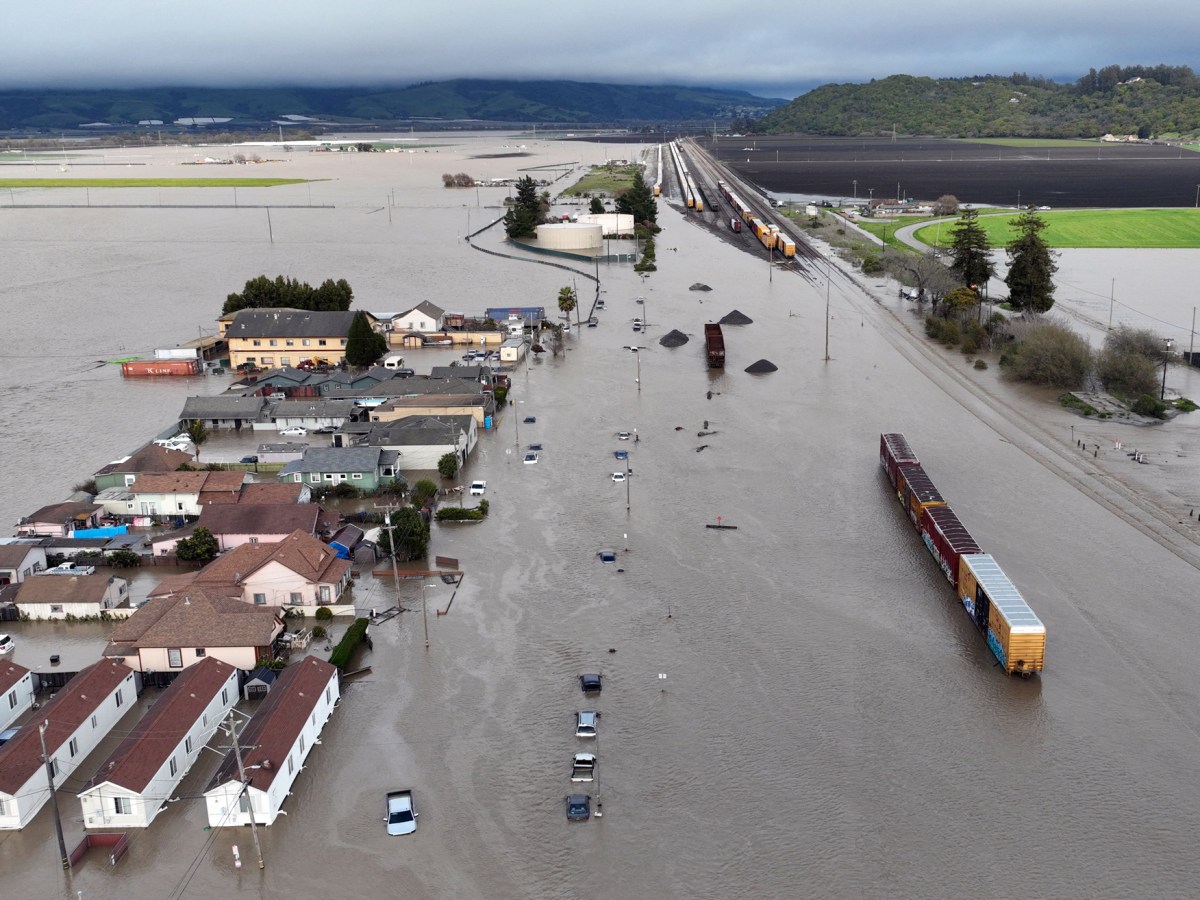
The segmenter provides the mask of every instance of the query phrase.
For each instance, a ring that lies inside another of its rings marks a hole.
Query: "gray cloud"
[[[819,83],[863,81],[899,73],[938,77],[1021,72],[1068,80],[1107,64],[1192,64],[1194,36],[1200,29],[1200,7],[1160,0],[1146,2],[1014,0],[971,5],[943,0],[909,4],[888,0],[862,0],[853,4],[778,4],[757,8],[708,0],[658,7],[629,0],[595,4],[514,0],[504,4],[474,0],[436,4],[421,0],[352,0],[343,4],[303,0],[206,0],[194,3],[151,4],[142,0],[61,0],[53,5],[8,4],[4,17],[8,39],[0,63],[0,88],[73,87],[335,85],[398,85],[459,77],[564,79],[623,83],[674,84],[744,88],[763,95],[791,97]]]

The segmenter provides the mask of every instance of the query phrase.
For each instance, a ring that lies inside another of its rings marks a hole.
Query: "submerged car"
[[[629,456],[628,451],[624,450],[615,450],[614,453],[614,457],[618,460],[626,460]]]
[[[250,455],[248,456],[244,456],[240,459],[240,463],[245,464],[256,464],[259,460],[258,456],[254,455]]]
[[[469,494],[473,496],[481,496],[485,493],[487,484],[486,481],[480,480],[471,482],[469,489]]]
[[[566,810],[566,816],[569,821],[587,821],[590,817],[590,795],[578,794],[569,795],[565,798]]]
[[[631,436],[630,432],[625,431],[621,431],[617,433],[617,438],[620,440],[630,440]]]
[[[597,736],[598,721],[600,717],[600,713],[593,710],[584,710],[576,713],[576,723],[575,736],[581,738],[593,738]]]
[[[307,436],[308,430],[301,426],[290,426],[279,431],[280,436]]]
[[[6,654],[12,652],[15,648],[15,640],[8,634],[0,634],[0,654]]]
[[[589,673],[580,675],[580,682],[581,688],[584,693],[600,693],[602,689],[602,677],[600,674]]]
[[[418,814],[414,809],[412,792],[408,790],[391,791],[386,796],[387,824],[387,834],[392,835],[402,835],[414,833],[417,827],[416,818]]]
[[[617,472],[613,472],[611,478],[614,483],[621,483],[626,481],[626,473],[619,471]]]
[[[535,464],[539,462],[539,453],[531,451],[525,454],[523,461],[526,464]]]
[[[603,549],[597,552],[601,562],[607,564],[616,562],[616,554],[615,550],[609,549]]]

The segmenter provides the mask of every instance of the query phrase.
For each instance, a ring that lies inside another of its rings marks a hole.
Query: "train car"
[[[756,217],[752,216],[748,224],[750,224],[751,228],[757,237],[761,240],[764,235],[769,233],[769,229],[767,225]]]
[[[785,235],[779,234],[777,241],[777,250],[786,258],[791,258],[795,256],[796,250],[796,245],[795,241]]]
[[[990,554],[963,554],[959,560],[958,596],[977,628],[984,634],[987,644],[1008,674],[1018,674],[1027,677],[1044,669],[1046,628]]]
[[[742,232],[742,222],[738,217],[734,217],[729,220],[730,227],[733,232],[738,233]]]
[[[925,511],[920,530],[921,538],[951,584],[957,589],[960,566],[960,559],[963,554],[979,554],[984,552],[950,506],[931,506]]]
[[[919,465],[920,461],[902,433],[882,433],[880,439],[880,447],[879,451],[880,463],[893,487],[898,489],[898,470],[900,466]]]
[[[900,502],[905,509],[912,523],[920,531],[926,510],[932,506],[943,506],[947,505],[945,500],[921,465],[900,466],[897,470],[898,481],[897,488]]]

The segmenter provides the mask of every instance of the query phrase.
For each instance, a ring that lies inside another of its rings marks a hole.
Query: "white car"
[[[402,835],[414,833],[417,826],[416,819],[418,815],[414,808],[412,792],[407,790],[388,792],[386,799],[387,821],[387,834],[392,835]]]
[[[12,652],[15,648],[15,642],[11,635],[5,634],[0,634],[0,654],[6,654]]]
[[[611,478],[614,483],[626,482],[626,473],[621,471],[616,471],[618,472],[613,472]]]
[[[537,452],[529,451],[531,452],[526,453],[523,460],[524,464],[538,464],[540,456]]]
[[[483,496],[486,490],[486,481],[480,480],[471,482],[469,489],[469,494],[472,496]]]
[[[308,432],[307,429],[301,426],[290,426],[279,431],[280,436],[307,436]]]

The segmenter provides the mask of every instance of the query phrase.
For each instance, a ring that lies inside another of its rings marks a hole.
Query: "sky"
[[[859,0],[855,3],[751,4],[697,0],[668,4],[613,0],[590,3],[538,0],[459,0],[455,4],[413,0],[200,0],[160,3],[143,0],[59,0],[47,8],[35,3],[8,2],[0,19],[6,38],[0,60],[0,90],[52,88],[335,86],[397,86],[456,78],[555,79],[629,84],[702,86],[743,89],[761,96],[791,98],[827,82],[861,82],[896,74],[954,77],[1021,72],[1067,82],[1106,65],[1197,65],[1200,4],[1171,0],[988,0],[982,3],[942,0]]]

